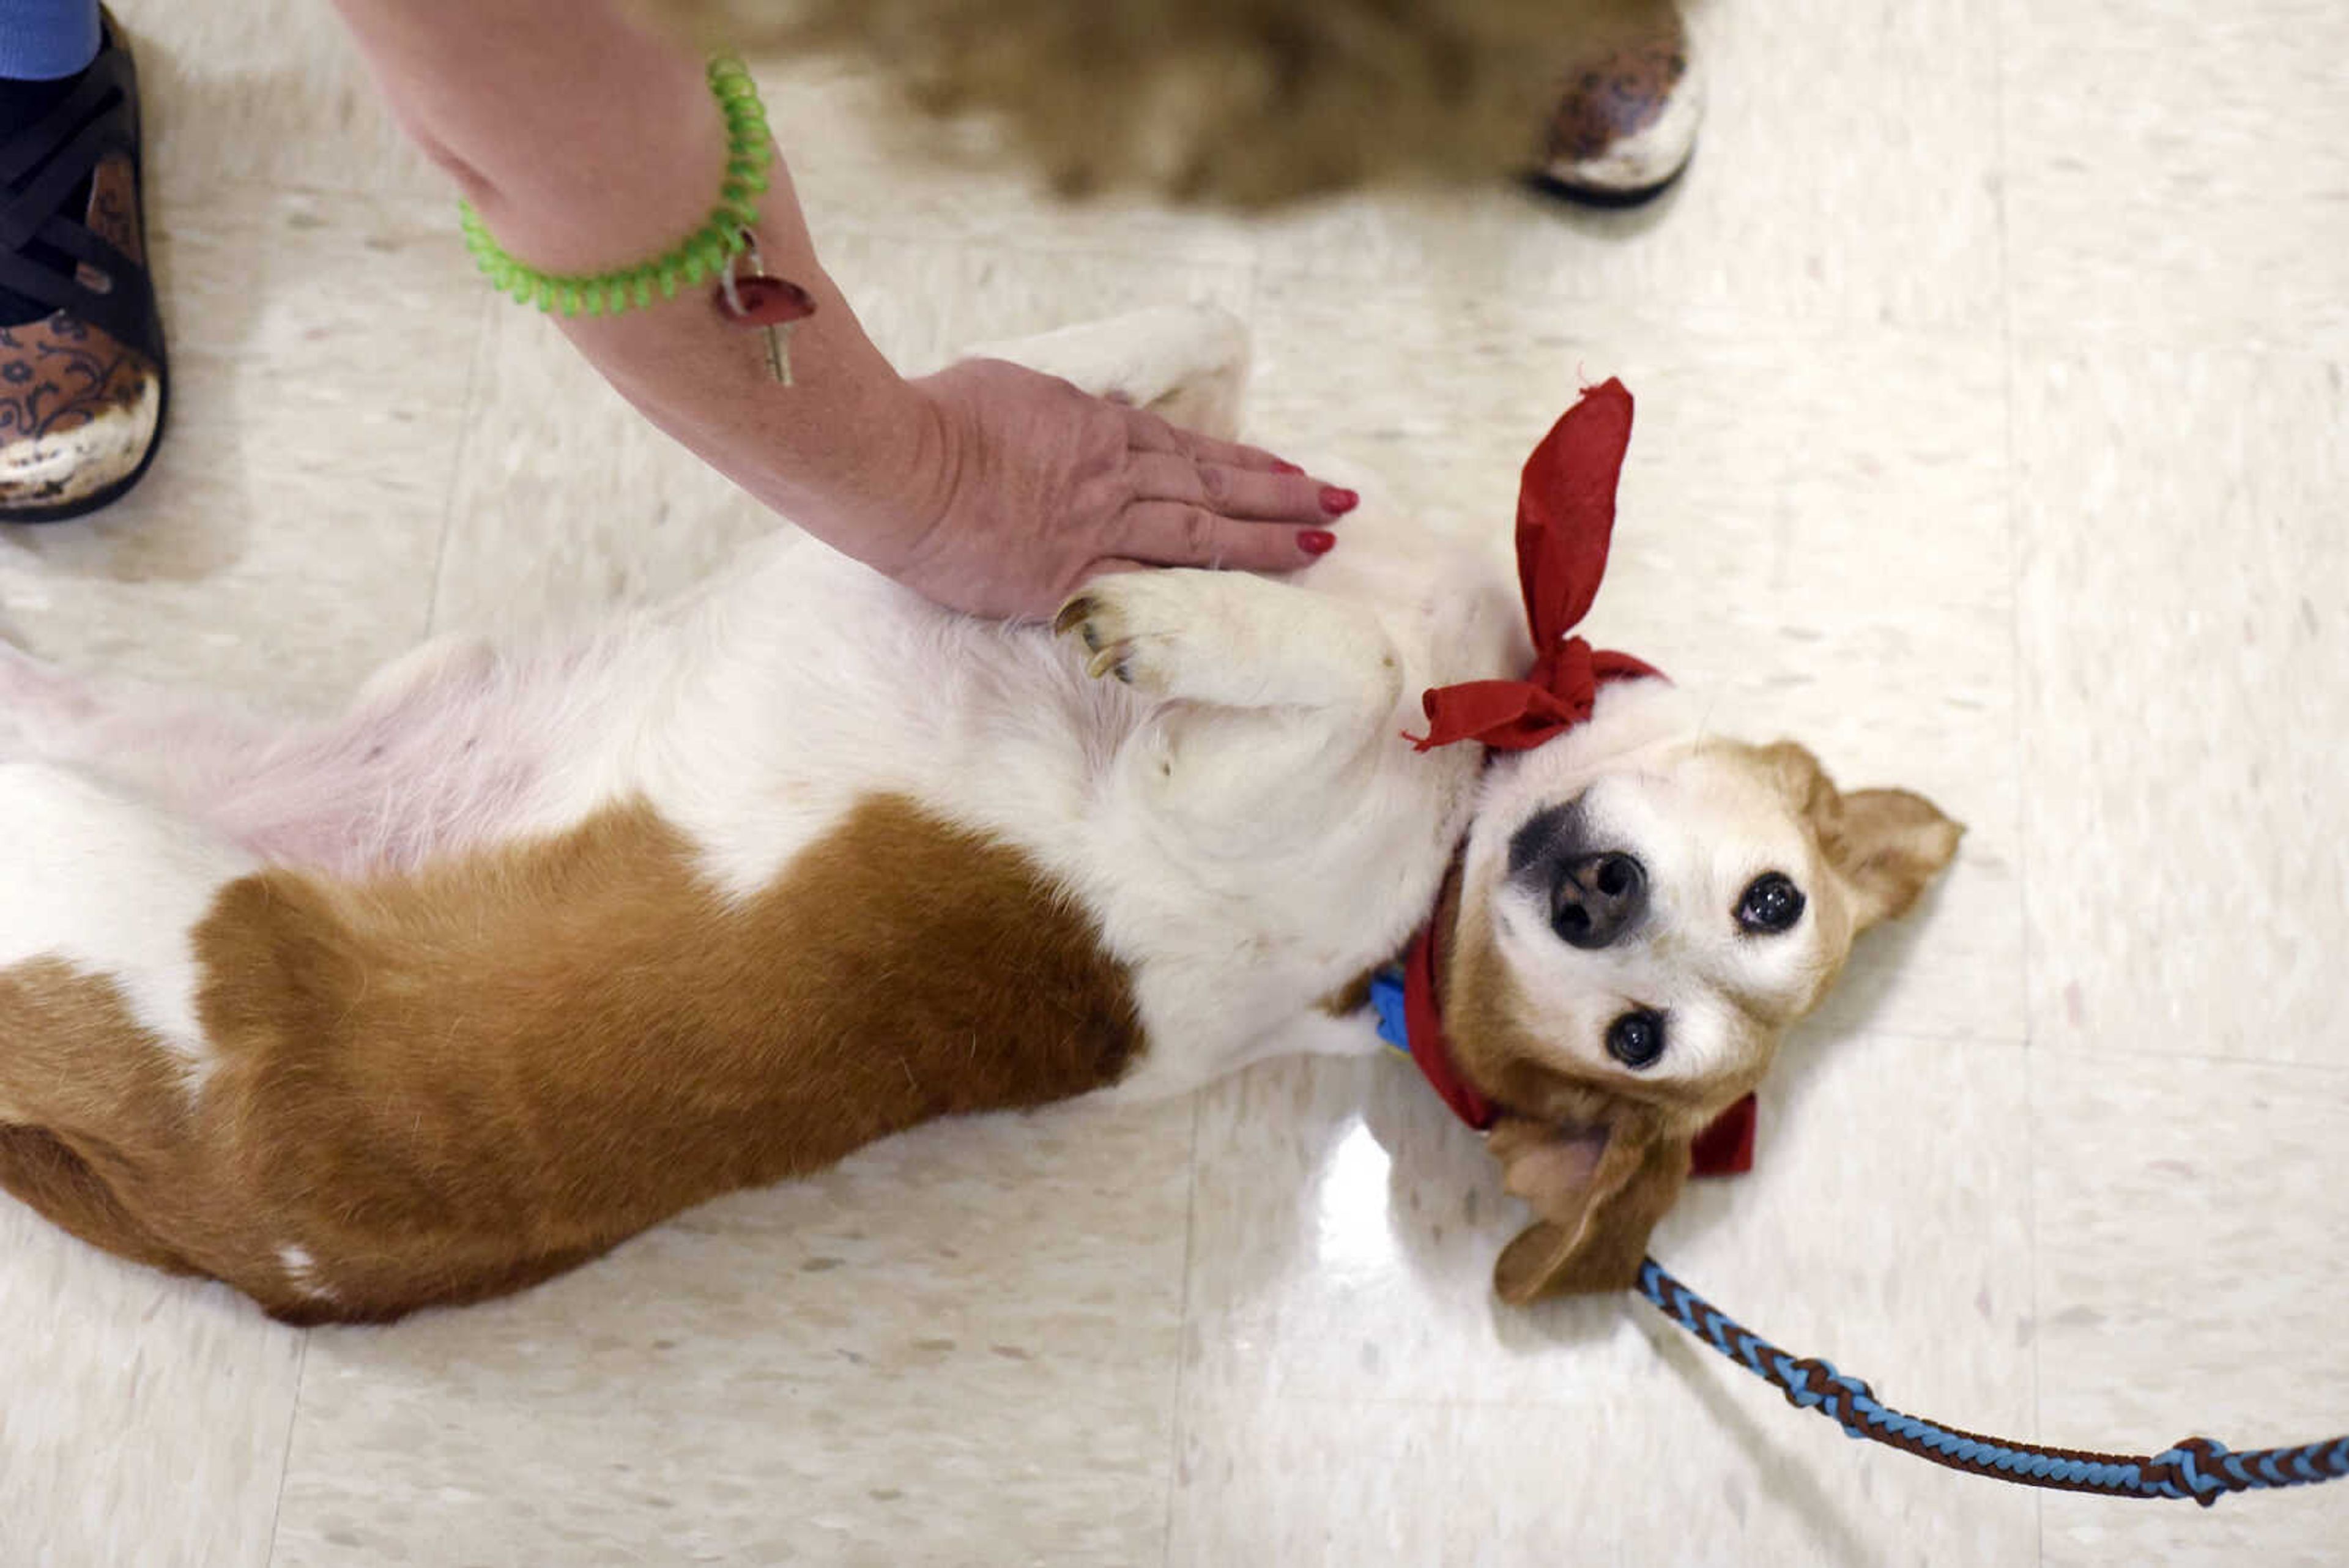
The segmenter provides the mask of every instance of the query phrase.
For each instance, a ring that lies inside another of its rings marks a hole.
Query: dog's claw
[[[1073,631],[1080,635],[1089,656],[1084,668],[1089,678],[1097,679],[1111,675],[1124,684],[1134,685],[1135,676],[1132,661],[1135,651],[1134,639],[1126,634],[1119,610],[1115,588],[1112,587],[1107,593],[1081,592],[1062,604],[1052,623],[1055,634],[1065,636]]]

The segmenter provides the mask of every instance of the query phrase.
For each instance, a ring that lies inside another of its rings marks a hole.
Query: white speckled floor
[[[1866,958],[1766,1090],[1758,1172],[1695,1191],[1659,1234],[1658,1252],[1754,1324],[1952,1423],[2068,1444],[2155,1447],[2198,1430],[2249,1445],[2348,1429],[2349,1139],[2349,11],[2330,0],[1720,0],[1699,19],[1715,76],[1706,144],[1682,190],[1648,213],[1571,219],[1502,191],[1338,205],[1263,224],[1040,208],[1012,183],[911,170],[871,150],[849,86],[777,81],[772,105],[831,261],[884,343],[915,368],[955,346],[1180,295],[1223,300],[1257,325],[1261,433],[1376,459],[1432,513],[1505,519],[1523,449],[1585,373],[1620,372],[1642,403],[1602,631],[1715,693],[1724,727],[1805,735],[1847,777],[1923,786],[1973,826],[1945,892]],[[226,1295],[117,1265],[0,1201],[0,1563],[101,1567],[612,1563],[2331,1563],[2349,1562],[2349,1486],[2191,1509],[2002,1490],[1846,1441],[1627,1301],[1502,1312],[1485,1282],[1512,1216],[1480,1154],[1403,1069],[1373,1064],[1275,1065],[1182,1106],[932,1128],[802,1186],[728,1199],[522,1299],[374,1332],[288,1332]],[[98,523],[0,535],[0,612],[54,656],[323,700],[431,627],[570,612],[679,586],[768,522],[630,419],[540,324],[483,296],[435,176],[390,130],[316,0],[123,0],[149,84],[155,215],[176,360],[175,432],[150,482]]]

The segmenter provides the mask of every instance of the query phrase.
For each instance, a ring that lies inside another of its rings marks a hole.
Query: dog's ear
[[[1905,913],[1954,856],[1965,829],[1923,797],[1904,790],[1873,789],[1840,793],[1812,753],[1795,742],[1783,742],[1756,749],[1754,753],[1813,832],[1826,858],[1851,891],[1854,931]]]
[[[1633,1283],[1651,1231],[1674,1202],[1688,1174],[1690,1141],[1663,1136],[1647,1116],[1630,1111],[1599,1123],[1557,1127],[1515,1116],[1503,1118],[1491,1132],[1487,1147],[1503,1166],[1506,1189],[1530,1204],[1538,1218],[1505,1249],[1495,1265],[1495,1287],[1503,1300],[1520,1305],[1550,1294],[1621,1290]]]

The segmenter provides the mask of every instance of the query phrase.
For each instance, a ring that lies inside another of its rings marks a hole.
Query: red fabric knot
[[[1586,390],[1537,445],[1522,472],[1516,535],[1521,589],[1537,658],[1526,680],[1473,681],[1431,690],[1422,699],[1430,732],[1411,738],[1420,752],[1469,739],[1503,751],[1530,749],[1588,719],[1599,684],[1658,672],[1630,655],[1597,649],[1571,632],[1588,612],[1604,576],[1615,513],[1615,493],[1630,434],[1633,400],[1618,379]]]

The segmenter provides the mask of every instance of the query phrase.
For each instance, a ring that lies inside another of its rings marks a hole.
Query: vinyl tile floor
[[[919,369],[966,344],[1177,297],[1224,302],[1257,332],[1256,434],[1374,463],[1433,520],[1506,526],[1521,456],[1582,379],[1621,374],[1641,400],[1613,575],[1595,628],[1705,692],[1722,729],[1804,737],[1847,780],[1920,787],[1971,826],[1960,864],[1916,918],[1866,945],[1835,1002],[1795,1034],[1766,1091],[1755,1173],[1694,1189],[1657,1235],[1657,1252],[1753,1325],[1950,1423],[2068,1445],[2153,1448],[2203,1431],[2244,1447],[2349,1429],[2349,11],[2327,0],[1717,0],[1695,17],[1713,89],[1697,164],[1667,200],[1626,215],[1569,215],[1506,188],[1338,201],[1261,222],[1050,204],[1016,179],[936,170],[885,150],[866,85],[805,67],[771,74],[772,111],[828,260],[885,348]],[[0,1200],[0,1563],[83,1568],[388,1564],[2323,1564],[2349,1563],[2349,1486],[2191,1506],[2106,1501],[1994,1486],[1842,1438],[1628,1299],[1503,1310],[1487,1272],[1517,1218],[1480,1151],[1401,1065],[1277,1063],[1179,1104],[933,1127],[802,1184],[721,1200],[518,1299],[373,1330],[288,1331],[225,1293],[112,1262]],[[121,0],[149,86],[156,247],[176,357],[176,429],[136,494],[87,524],[0,533],[0,611],[36,649],[70,661],[321,704],[430,629],[536,622],[674,592],[773,522],[627,414],[542,322],[487,296],[468,267],[440,177],[399,140],[316,0]]]

